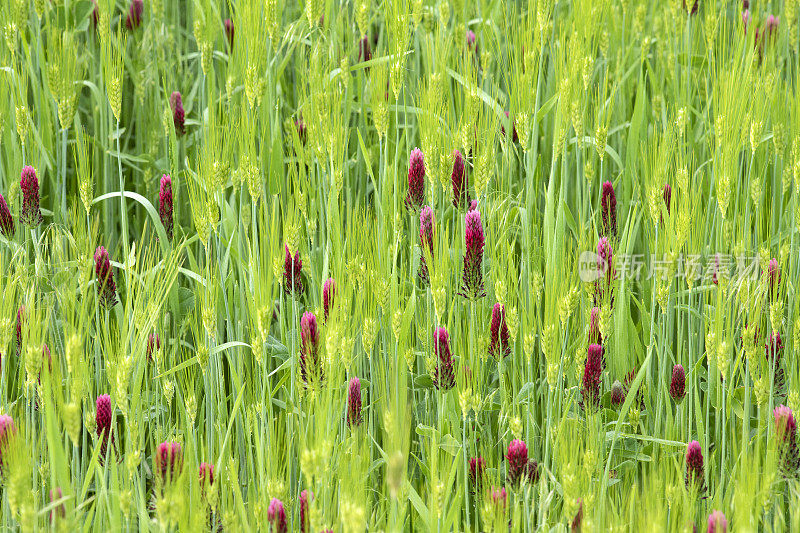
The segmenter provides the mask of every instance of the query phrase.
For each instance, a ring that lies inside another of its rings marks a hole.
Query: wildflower
[[[474,491],[480,490],[483,481],[483,477],[486,465],[485,460],[481,457],[472,457],[469,461],[469,478]]]
[[[469,50],[477,55],[478,51],[477,38],[475,33],[471,30],[466,30],[466,43],[468,50]]]
[[[372,55],[371,51],[370,40],[368,36],[364,35],[362,39],[359,42],[359,59],[364,62],[372,60]]]
[[[199,466],[199,480],[201,491],[204,491],[206,486],[212,487],[214,483],[214,469],[213,464],[206,462],[201,462]]]
[[[284,273],[283,271],[284,283],[284,292],[288,295],[293,295],[298,298],[302,296],[304,289],[303,283],[301,277],[302,261],[298,250],[292,257],[287,244],[285,248]]]
[[[791,409],[784,405],[780,405],[774,409],[774,416],[775,430],[779,451],[782,461],[782,467],[786,473],[793,473],[798,469],[800,458],[798,451],[797,440],[797,431],[796,422]]]
[[[580,532],[582,527],[583,511],[583,502],[582,498],[578,498],[577,502],[578,504],[578,509],[571,523],[570,528],[572,533]]]
[[[270,525],[269,529],[270,533],[285,533],[288,531],[287,518],[283,503],[278,498],[273,498],[269,505],[267,513],[267,518]]]
[[[159,474],[162,482],[167,482],[173,479],[179,475],[182,469],[183,463],[183,457],[182,448],[180,444],[176,442],[162,442],[158,447],[154,460],[154,472]]]
[[[506,457],[508,464],[508,470],[507,477],[508,481],[511,485],[515,485],[520,481],[524,474],[528,464],[528,452],[526,444],[522,440],[514,439],[508,446]]]
[[[141,24],[143,12],[143,0],[132,0],[129,9],[129,11],[126,17],[125,25],[128,30],[136,30]]]
[[[607,181],[602,184],[601,207],[601,212],[603,224],[603,234],[609,236],[615,236],[617,231],[616,204],[617,202],[612,182]]]
[[[434,248],[433,238],[434,218],[432,209],[428,206],[424,206],[420,213],[420,225],[419,232],[420,242],[423,249],[420,260],[418,276],[425,285],[429,282],[429,277],[426,256],[427,251],[433,258]]]
[[[155,333],[151,332],[148,336],[146,348],[146,353],[148,361],[152,362],[154,352],[160,350],[160,340],[159,336]]]
[[[686,460],[686,466],[685,483],[687,487],[695,486],[701,488],[704,486],[704,462],[701,447],[698,441],[692,441],[687,445]]]
[[[160,180],[159,201],[159,213],[161,221],[165,229],[167,235],[167,239],[171,241],[173,237],[173,199],[172,184],[170,175],[164,174]]]
[[[301,332],[300,361],[301,376],[306,385],[316,377],[322,378],[321,370],[318,366],[319,333],[316,316],[310,312],[305,312],[301,318],[300,325]]]
[[[776,258],[772,258],[768,264],[766,273],[768,290],[768,295],[771,299],[777,295],[777,291],[780,285],[781,279],[781,269]]]
[[[13,435],[16,434],[16,429],[13,418],[9,415],[4,414],[0,416],[0,468],[3,468],[3,454]]]
[[[112,426],[112,411],[110,397],[108,394],[102,394],[96,398],[96,411],[95,418],[97,435],[102,438],[101,447],[101,457],[105,457],[107,449],[107,445],[110,440],[113,444]]]
[[[602,337],[599,326],[600,314],[600,308],[596,306],[593,306],[590,312],[590,319],[588,335],[588,342],[591,344],[602,344]]]
[[[453,162],[453,166],[451,174],[451,178],[453,195],[453,205],[458,208],[464,202],[468,200],[468,180],[464,158],[460,151],[456,149],[452,153]]]
[[[0,230],[5,236],[9,240],[13,238],[15,231],[14,221],[8,206],[4,197],[0,193]]]
[[[613,301],[612,282],[615,276],[613,264],[613,249],[607,237],[602,237],[598,242],[596,255],[597,257],[597,279],[595,282],[595,288],[594,301],[596,306],[608,298],[609,303],[613,306]]]
[[[599,400],[600,394],[600,388],[604,363],[603,358],[603,350],[602,346],[595,344],[591,344],[588,349],[588,353],[584,369],[582,384],[582,389],[583,403],[591,405],[596,405]]]
[[[106,308],[112,308],[117,302],[116,286],[115,284],[108,251],[102,246],[98,246],[94,254],[95,268],[97,283],[98,298],[101,305]]]
[[[309,500],[313,498],[313,493],[307,490],[302,490],[299,499],[300,510],[299,514],[300,522],[300,533],[309,533]]]
[[[51,524],[55,523],[57,519],[66,517],[66,512],[64,504],[60,503],[51,510],[50,515],[50,520]],[[60,487],[56,487],[50,491],[49,494],[51,505],[58,501],[62,499],[63,495],[62,491]]]
[[[359,377],[354,377],[349,381],[348,390],[347,415],[347,420],[348,426],[357,426],[361,424],[362,420],[362,408],[361,387]]]
[[[477,211],[478,202],[477,198],[476,200],[472,200],[468,209],[468,213],[470,211]]]
[[[715,510],[709,515],[708,520],[708,526],[707,533],[727,533],[728,524],[727,520],[722,512],[718,510]]]
[[[625,398],[625,392],[623,387],[619,380],[615,380],[612,386],[611,395],[611,404],[615,409],[621,407],[624,402]]]
[[[667,213],[670,214],[672,189],[668,183],[663,186],[663,197]]]
[[[229,18],[224,20],[224,29],[225,35],[227,39],[230,50],[232,51],[233,47],[234,37],[234,25],[233,21]]]
[[[437,388],[444,391],[451,389],[455,386],[455,377],[448,333],[443,327],[438,327],[434,333],[434,352],[437,358],[437,365],[434,371],[434,382]]]
[[[405,202],[406,207],[410,209],[417,209],[422,205],[425,195],[425,169],[424,156],[422,152],[419,148],[415,148],[412,152],[409,159],[408,180],[408,190]]]
[[[501,354],[505,357],[509,355],[511,351],[509,345],[509,330],[506,319],[504,306],[498,302],[493,307],[491,320],[490,333],[491,338],[490,342],[489,353],[493,356],[498,356]]]
[[[669,392],[671,397],[677,404],[681,403],[685,396],[685,371],[681,364],[676,364],[673,368]]]
[[[306,141],[306,126],[302,117],[303,116],[298,116],[294,122],[298,137],[302,144],[305,145]]]
[[[181,93],[175,90],[170,97],[170,105],[173,115],[173,121],[176,134],[179,137],[185,133],[185,115],[183,106]]]
[[[465,248],[463,272],[462,287],[462,295],[468,298],[476,298],[485,296],[482,269],[482,264],[485,240],[484,230],[481,222],[480,213],[477,209],[469,211],[465,216]]]
[[[336,287],[335,280],[332,278],[328,278],[323,285],[322,297],[323,299],[324,321],[327,321],[329,314],[334,302],[335,297]]]
[[[25,308],[22,304],[18,309],[16,319],[16,332],[15,330],[17,349],[18,353],[20,352],[22,343],[22,327],[25,320]]]
[[[40,203],[39,184],[35,169],[30,166],[25,166],[22,170],[21,174],[20,187],[23,195],[22,208],[20,219],[22,223],[31,227],[38,226],[43,220],[40,209]]]

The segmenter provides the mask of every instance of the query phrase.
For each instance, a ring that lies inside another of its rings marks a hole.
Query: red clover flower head
[[[234,36],[234,25],[233,21],[229,18],[224,20],[224,30],[226,38],[228,42],[229,47],[231,51],[233,50]]]
[[[496,357],[501,355],[506,358],[511,352],[509,344],[509,330],[506,319],[504,306],[498,302],[493,306],[490,329],[490,343],[489,354]]]
[[[354,377],[349,381],[348,390],[347,413],[347,422],[350,427],[361,425],[362,420],[362,402],[360,381],[358,377]]]
[[[516,485],[521,479],[528,465],[528,452],[526,444],[522,440],[514,439],[508,446],[506,456],[508,463],[508,472],[507,477],[509,484]]]
[[[143,0],[132,0],[126,18],[125,25],[128,30],[136,30],[140,25],[142,21],[143,9]]]
[[[603,224],[603,234],[607,236],[612,236],[616,235],[617,229],[616,208],[617,204],[614,188],[611,182],[607,181],[602,184],[601,207],[601,212]]]
[[[715,510],[709,515],[708,520],[708,526],[707,533],[727,533],[728,527],[728,522],[724,514],[720,510]]]
[[[686,458],[686,473],[685,482],[687,487],[693,485],[700,487],[702,487],[704,482],[704,461],[701,447],[698,441],[695,440],[690,442],[687,447]]]
[[[602,375],[602,371],[604,366],[603,355],[603,347],[597,344],[591,344],[588,348],[588,352],[583,375],[582,386],[583,403],[594,406],[598,403],[600,396],[600,390]]]
[[[408,191],[405,203],[407,208],[416,210],[423,204],[425,196],[425,169],[424,156],[422,152],[419,148],[415,148],[411,153],[409,160],[408,179]]]
[[[455,207],[461,207],[468,199],[468,178],[464,158],[460,151],[456,149],[452,153],[453,165],[451,176],[453,198],[452,202]]]
[[[3,454],[11,440],[13,435],[15,435],[17,431],[13,419],[10,415],[4,414],[0,416],[0,468],[4,466],[3,459]]]
[[[173,221],[173,198],[172,183],[170,175],[163,174],[160,181],[159,198],[159,213],[161,221],[165,229],[167,235],[167,239],[171,241],[173,237],[174,224]]]
[[[206,486],[212,487],[214,483],[214,469],[213,464],[206,462],[201,462],[199,466],[199,479],[201,490],[204,490]]]
[[[302,380],[307,384],[317,378],[322,379],[322,370],[319,366],[319,359],[318,355],[319,345],[319,331],[316,316],[310,312],[306,312],[301,316],[300,327],[301,338],[300,351],[300,367]]]
[[[180,92],[176,91],[170,95],[170,105],[173,115],[173,121],[176,134],[179,137],[185,134],[185,114],[182,102],[182,97]]]
[[[437,365],[434,371],[434,382],[437,388],[444,391],[451,389],[455,386],[455,375],[448,333],[444,327],[438,327],[434,333],[434,352],[437,358]]]
[[[31,166],[25,166],[22,170],[21,174],[20,185],[23,197],[22,202],[22,209],[20,219],[22,223],[31,227],[37,227],[43,220],[40,208],[40,199],[39,184],[35,169]]]
[[[309,533],[309,506],[310,500],[313,500],[313,493],[307,490],[304,490],[300,492],[299,503],[300,533]]]
[[[323,289],[322,293],[324,316],[324,321],[327,321],[329,314],[334,302],[335,298],[336,286],[334,278],[328,278],[323,285]]]
[[[94,255],[96,278],[99,303],[106,308],[112,308],[117,302],[116,287],[110,261],[110,257],[108,251],[102,246],[98,246]]]
[[[10,240],[13,238],[15,231],[15,224],[9,208],[4,197],[0,193],[0,231],[6,238]]]
[[[469,461],[469,477],[473,490],[479,490],[481,486],[486,465],[485,460],[481,457],[472,457]]]
[[[270,503],[267,512],[267,520],[270,525],[269,528],[270,533],[287,533],[288,527],[286,514],[283,503],[278,498],[273,498]]]
[[[485,295],[482,267],[485,239],[484,229],[481,220],[480,212],[476,209],[468,211],[465,217],[465,248],[462,285],[462,295],[470,299],[478,298]]]
[[[284,271],[283,275],[284,281],[284,292],[288,295],[293,295],[298,298],[302,296],[304,288],[301,276],[302,264],[299,251],[297,251],[293,257],[287,245],[285,249]]]
[[[426,256],[426,252],[433,256],[434,250],[434,242],[433,238],[434,228],[434,217],[433,212],[430,206],[424,206],[420,212],[420,223],[419,234],[422,250],[420,258],[419,270],[418,274],[423,283],[426,284],[429,282],[429,276]]]
[[[162,481],[166,482],[175,478],[180,474],[183,464],[183,454],[181,445],[176,442],[162,442],[158,447],[155,457],[154,471],[159,474]]]
[[[153,353],[160,349],[160,339],[157,333],[151,332],[148,336],[146,347],[146,352],[147,360],[152,362],[153,358]]]
[[[685,386],[685,372],[683,366],[677,363],[673,368],[669,392],[671,397],[676,403],[680,404],[686,395]]]

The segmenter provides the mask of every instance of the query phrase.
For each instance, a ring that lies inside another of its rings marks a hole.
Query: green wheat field
[[[800,0],[1,0],[0,19],[0,530],[87,532],[179,531],[348,532],[592,532],[597,531],[776,532],[800,530],[800,445],[794,412],[800,404]]]

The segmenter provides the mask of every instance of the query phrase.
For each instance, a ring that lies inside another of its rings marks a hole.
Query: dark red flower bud
[[[334,278],[328,278],[323,285],[323,289],[322,293],[323,301],[324,319],[326,322],[329,316],[330,310],[333,306],[335,298],[336,286]]]
[[[485,295],[482,269],[482,265],[485,241],[485,236],[483,226],[481,220],[480,212],[476,209],[468,211],[465,217],[465,248],[462,285],[462,290],[461,294],[465,297],[471,299],[481,297]]]
[[[95,417],[96,425],[96,432],[98,436],[102,438],[101,445],[101,457],[105,457],[109,441],[113,442],[114,437],[112,433],[112,411],[110,395],[104,394],[97,397],[96,402],[96,413]]]
[[[11,240],[14,236],[15,230],[14,220],[4,197],[0,193],[0,230],[7,239]]]
[[[233,50],[234,36],[234,25],[233,21],[229,18],[224,20],[224,30],[228,43],[229,47],[231,51]]]
[[[603,234],[607,236],[615,236],[617,232],[617,219],[616,206],[617,202],[612,182],[607,181],[602,184],[601,207],[601,212],[603,224]]]
[[[685,482],[688,487],[693,485],[699,487],[704,486],[704,462],[701,447],[698,441],[692,441],[687,445],[686,460],[686,469]]]
[[[673,368],[669,392],[671,397],[676,403],[680,404],[684,398],[686,393],[685,390],[685,372],[683,366],[677,363]]]
[[[182,97],[180,92],[176,91],[170,95],[170,105],[173,115],[173,121],[176,134],[179,137],[185,133],[185,114],[182,102]]]
[[[300,533],[308,533],[310,525],[309,522],[309,504],[312,499],[313,501],[313,493],[307,490],[302,490],[299,499],[300,513],[299,511],[300,519]]]
[[[419,230],[420,244],[422,248],[420,259],[419,270],[418,275],[424,284],[429,283],[429,276],[427,264],[426,253],[429,253],[433,258],[434,248],[434,217],[432,209],[428,206],[424,206],[420,212],[420,226]]]
[[[453,205],[458,208],[468,200],[468,178],[466,170],[464,158],[460,151],[456,149],[452,153],[453,163],[451,177],[453,196]]]
[[[417,209],[424,203],[425,195],[425,169],[424,156],[422,152],[419,148],[415,148],[412,152],[409,159],[408,180],[408,190],[405,202],[407,208],[412,209]]]
[[[162,442],[158,447],[154,461],[154,472],[160,475],[161,482],[168,482],[180,475],[183,464],[183,457],[182,448],[180,444],[176,442]]]
[[[528,452],[526,444],[522,440],[514,439],[508,446],[506,457],[508,463],[507,468],[508,468],[507,477],[508,483],[515,486],[521,479],[528,464]]]
[[[597,404],[599,400],[603,366],[604,366],[602,345],[592,344],[588,348],[588,353],[583,375],[582,386],[582,393],[584,405],[589,405],[593,406]]]
[[[348,426],[357,426],[361,424],[362,420],[362,408],[361,387],[359,377],[354,377],[349,381],[348,390],[347,415],[347,420]]]
[[[301,377],[306,384],[317,379],[322,379],[322,371],[318,355],[319,343],[319,333],[316,316],[310,312],[306,312],[301,316],[300,327],[301,332],[300,359],[300,363]]]
[[[141,25],[143,13],[143,0],[132,0],[126,18],[125,25],[128,30],[136,30]]]
[[[510,118],[510,114],[507,110],[505,113],[506,118],[510,120],[512,129],[512,139],[514,143],[518,142],[518,133],[516,129],[515,123],[516,122],[510,119]],[[501,132],[504,136],[505,134],[505,128],[503,124],[501,122]]]
[[[285,251],[284,271],[283,275],[284,281],[284,292],[288,295],[293,295],[298,298],[303,296],[304,288],[301,276],[302,261],[298,250],[292,257],[287,244]]]
[[[667,213],[670,214],[671,204],[671,200],[672,190],[670,184],[665,184],[663,187],[663,197]]]
[[[21,176],[20,185],[23,196],[20,219],[22,223],[31,227],[37,227],[43,220],[40,209],[40,201],[39,184],[35,169],[31,166],[26,166],[22,169]]]
[[[166,232],[168,240],[172,241],[173,235],[173,197],[171,177],[167,174],[163,174],[160,181],[159,200],[159,215]]]
[[[437,358],[437,366],[434,371],[434,383],[438,389],[445,391],[452,389],[455,385],[455,375],[449,339],[449,335],[445,328],[439,326],[434,333],[434,353]]]
[[[370,61],[372,58],[371,48],[370,41],[369,37],[365,34],[359,42],[359,59],[362,61]]]
[[[707,533],[727,533],[728,527],[728,523],[726,518],[724,514],[719,510],[715,510],[709,515],[708,520],[708,526]]]
[[[160,350],[160,340],[159,336],[155,333],[151,332],[148,336],[146,348],[146,353],[148,361],[153,361],[153,352]]]
[[[477,39],[476,34],[471,30],[466,30],[466,40],[467,48],[472,52],[477,54],[478,50]]]
[[[283,503],[278,498],[273,498],[270,503],[268,508],[267,515],[268,522],[270,525],[270,533],[287,533],[288,527],[286,514]]]
[[[205,489],[206,485],[212,488],[214,481],[214,469],[213,464],[206,462],[201,462],[199,466],[199,480],[201,491]]]
[[[483,477],[486,465],[485,460],[481,457],[472,457],[469,461],[469,477],[473,491],[479,491],[483,481]]]
[[[17,354],[21,353],[22,339],[22,334],[23,324],[25,320],[25,307],[21,305],[18,309],[17,313],[16,322],[16,334]]]
[[[490,329],[490,344],[489,351],[490,355],[497,357],[501,355],[506,358],[511,352],[509,341],[509,330],[506,322],[504,306],[498,302],[493,306]]]
[[[112,308],[117,302],[116,286],[115,284],[108,251],[102,246],[98,246],[94,255],[96,278],[99,303],[106,308]]]

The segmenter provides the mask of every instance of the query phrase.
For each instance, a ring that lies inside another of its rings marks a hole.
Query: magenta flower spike
[[[146,347],[146,354],[148,362],[152,362],[153,358],[153,353],[160,349],[160,340],[159,336],[155,333],[151,332],[148,336]]]
[[[422,282],[427,285],[429,281],[429,275],[426,256],[427,251],[433,258],[434,250],[434,215],[430,206],[424,206],[420,212],[420,226],[419,230],[420,244],[422,248],[419,267],[418,275]]]
[[[452,389],[455,385],[455,375],[449,339],[449,335],[445,328],[439,326],[434,333],[434,352],[437,358],[437,366],[434,371],[434,383],[439,390],[446,391]]]
[[[173,198],[172,183],[170,175],[163,174],[160,181],[159,198],[159,211],[160,219],[167,235],[167,239],[171,241],[173,237],[173,232],[174,228],[173,221]]]
[[[183,464],[183,454],[181,445],[176,442],[162,442],[158,447],[154,460],[154,472],[158,474],[162,482],[168,482],[176,478],[180,475]]]
[[[301,332],[300,357],[300,367],[302,380],[307,384],[317,379],[322,379],[322,369],[320,368],[318,355],[319,345],[319,331],[316,316],[310,312],[306,312],[301,316],[300,327]]]
[[[796,422],[791,409],[784,405],[780,405],[774,409],[774,419],[776,439],[778,446],[782,470],[786,475],[795,473],[800,465],[800,454],[798,450],[797,437],[797,429]]]
[[[465,248],[461,295],[469,299],[474,299],[485,296],[482,265],[485,241],[485,235],[479,210],[475,209],[469,211],[465,216]]]
[[[225,34],[229,47],[231,51],[233,50],[234,38],[234,25],[233,21],[229,18],[224,20],[224,30]]]
[[[335,298],[336,286],[334,278],[328,278],[323,285],[322,297],[323,301],[324,321],[327,321],[330,311],[333,306]]]
[[[297,298],[302,297],[304,290],[303,282],[301,277],[302,267],[302,261],[298,250],[293,257],[287,245],[285,248],[285,254],[283,280],[284,292],[288,295],[292,295]]]
[[[522,478],[525,473],[528,463],[528,452],[526,444],[522,440],[514,439],[508,446],[506,455],[507,463],[507,479],[509,484],[516,485]]]
[[[94,257],[98,296],[99,303],[106,308],[112,308],[117,302],[117,293],[112,270],[108,251],[102,246],[97,247]]]
[[[602,184],[601,205],[601,211],[603,226],[603,235],[608,236],[615,236],[617,232],[617,203],[614,188],[611,182],[607,181]]]
[[[360,381],[358,377],[354,377],[349,381],[348,390],[347,413],[347,423],[349,427],[359,426],[362,421],[362,401]]]
[[[199,480],[201,491],[205,490],[206,486],[212,487],[214,483],[214,469],[213,464],[206,462],[201,462],[199,466]]]
[[[604,367],[603,354],[603,347],[594,343],[588,346],[588,352],[583,375],[582,386],[582,393],[584,405],[592,406],[596,406],[599,401],[603,367]]]
[[[310,526],[309,521],[309,505],[311,500],[313,500],[313,493],[307,490],[304,490],[300,492],[299,503],[300,533],[309,533]]]
[[[278,498],[273,498],[270,503],[267,512],[267,518],[269,525],[269,533],[287,533],[288,527],[287,518],[283,503]]]
[[[468,178],[464,158],[460,151],[456,149],[452,153],[453,162],[453,166],[451,174],[451,178],[453,197],[452,203],[457,209],[468,201]]]
[[[704,461],[701,447],[698,441],[692,441],[687,445],[686,460],[686,473],[685,482],[688,488],[691,486],[704,487]]]
[[[485,460],[481,457],[472,457],[469,461],[469,478],[472,486],[473,492],[480,490],[483,481],[483,477],[486,466]]]
[[[709,515],[708,520],[708,526],[707,533],[727,533],[728,529],[728,522],[724,514],[720,510],[715,510]]]
[[[141,25],[143,13],[143,0],[132,0],[126,18],[125,25],[128,30],[136,30]]]
[[[9,240],[13,239],[15,232],[15,226],[13,217],[4,197],[0,193],[0,232]]]
[[[424,202],[425,196],[425,169],[424,156],[422,152],[419,148],[415,148],[411,153],[409,160],[408,179],[408,190],[405,202],[407,208],[415,210],[421,207]]]
[[[42,223],[43,219],[40,208],[40,199],[39,184],[35,169],[30,166],[25,166],[21,171],[20,187],[23,195],[20,219],[23,224],[31,227],[35,227]]]
[[[685,387],[685,372],[683,366],[677,363],[673,368],[669,392],[671,397],[676,404],[680,404],[683,400],[686,394]]]
[[[13,419],[10,415],[4,414],[0,416],[0,471],[2,471],[2,467],[4,466],[3,455],[12,438],[17,432]]]
[[[101,445],[101,457],[104,458],[106,456],[108,443],[113,441],[114,437],[112,433],[112,410],[110,397],[107,393],[97,396],[96,403],[96,409],[95,418],[97,435],[102,438]]]
[[[173,120],[176,136],[181,137],[185,132],[185,114],[182,102],[181,92],[175,91],[170,95],[170,105],[173,116]]]
[[[509,342],[510,338],[509,329],[506,320],[504,306],[498,302],[493,307],[490,328],[490,344],[489,351],[490,355],[497,357],[501,356],[506,357],[511,353]]]

